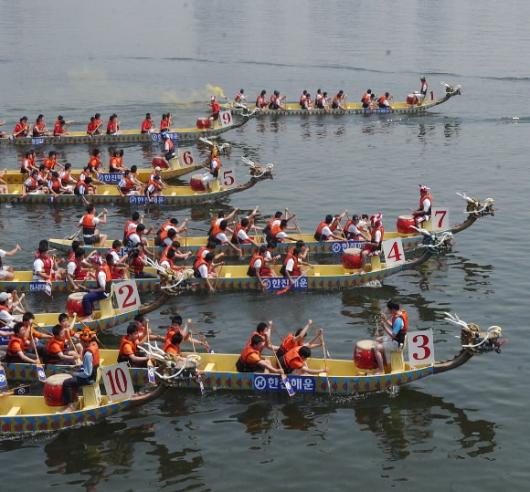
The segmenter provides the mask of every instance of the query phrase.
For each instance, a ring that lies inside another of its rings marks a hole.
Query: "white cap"
[[[10,294],[9,294],[6,292],[1,292],[0,295],[0,303],[4,303],[5,302],[10,298]]]
[[[153,169],[156,171],[161,171],[161,168],[158,166],[157,166]]]
[[[431,189],[425,185],[419,185],[420,189],[420,191],[428,191]]]

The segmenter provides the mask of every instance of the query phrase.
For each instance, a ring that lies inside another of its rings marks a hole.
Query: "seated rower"
[[[155,174],[150,177],[147,187],[145,189],[145,195],[147,198],[147,200],[151,202],[154,197],[161,195],[163,190],[167,185],[161,180],[161,176],[159,174]]]
[[[98,135],[102,134],[102,128],[103,124],[100,113],[96,113],[93,117],[91,117],[87,127],[87,134],[91,136]]]
[[[123,149],[116,149],[112,151],[109,162],[109,173],[124,173],[126,169],[123,165]]]
[[[386,306],[391,315],[390,319],[383,313],[381,313],[382,325],[386,335],[376,339],[377,345],[375,354],[378,365],[379,372],[384,374],[384,364],[383,355],[389,364],[391,359],[390,353],[401,350],[405,341],[405,336],[408,329],[408,315],[406,311],[400,307],[399,303],[389,300]]]
[[[37,169],[36,164],[36,157],[34,149],[29,151],[25,152],[20,169],[21,174],[27,174],[29,175],[32,171]]]
[[[44,115],[40,114],[39,114],[34,125],[33,124],[33,129],[32,136],[35,137],[41,137],[49,135],[50,133],[47,127],[46,126]]]
[[[269,103],[269,109],[276,110],[280,109],[284,109],[284,107],[282,103],[285,98],[281,96],[279,91],[275,90],[274,90],[272,95],[270,96]]]
[[[25,138],[29,136],[30,130],[28,123],[28,118],[24,115],[15,126],[13,130],[12,136],[15,138]]]
[[[392,99],[392,97],[389,92],[385,92],[384,95],[380,96],[378,99],[378,105],[379,109],[392,109],[390,102]]]
[[[170,336],[166,336],[163,350],[167,354],[171,355],[178,358],[181,354],[181,349],[180,345],[184,342],[190,342],[193,346],[200,345],[204,347],[208,350],[210,346],[205,342],[195,338],[190,334],[187,329],[173,332]]]
[[[282,243],[286,241],[296,241],[295,238],[289,236],[287,232],[289,230],[296,230],[296,227],[289,227],[288,223],[288,219],[281,219],[278,225],[278,221],[273,221],[271,226],[270,233],[266,235],[266,239],[268,244],[275,246],[279,243]]]
[[[45,160],[44,158],[43,164],[46,169],[51,171],[55,170],[55,167],[58,166],[62,168],[63,166],[57,162],[57,152],[53,151],[48,152],[48,156]]]
[[[13,266],[4,265],[3,260],[6,257],[10,257],[14,256],[17,252],[23,250],[18,243],[14,248],[10,250],[6,250],[0,249],[0,280],[9,281],[14,279]]]
[[[127,237],[132,233],[136,231],[137,226],[143,221],[143,218],[138,211],[134,211],[131,216],[131,219],[126,221],[124,225],[123,234],[123,244],[125,245],[127,241]]]
[[[107,125],[106,134],[109,135],[117,135],[119,134],[120,124],[118,117],[116,113],[113,113],[109,118],[108,124]]]
[[[256,207],[249,216],[241,219],[240,223],[235,226],[231,239],[231,243],[240,245],[245,244],[252,244],[257,247],[258,243],[248,235],[248,233],[253,224],[254,218],[258,212],[258,208]]]
[[[432,201],[432,195],[430,192],[430,188],[425,185],[420,185],[420,193],[419,206],[417,210],[413,211],[413,215],[416,223],[416,227],[421,227],[421,224],[431,219]]]
[[[165,247],[172,243],[179,235],[187,230],[188,219],[185,219],[179,226],[179,222],[177,218],[170,218],[163,223],[160,227],[156,234],[155,239],[155,245]],[[170,237],[170,232],[175,231],[174,237]]]
[[[127,334],[121,340],[117,362],[128,362],[131,367],[147,367],[148,357],[139,355],[138,342],[140,335],[138,327],[135,323],[130,323],[127,328]]]
[[[47,242],[40,242],[33,265],[33,282],[51,282],[55,280],[61,280],[64,276],[64,270],[58,267],[55,257],[50,256],[48,252],[49,248]]]
[[[82,351],[81,350],[82,357],[81,366],[78,371],[72,373],[72,378],[66,379],[63,383],[63,404],[68,406],[64,411],[74,411],[77,406],[74,402],[74,396],[78,391],[80,387],[87,385],[94,384],[97,377],[97,372],[100,365],[100,355],[99,346],[97,342],[96,332],[91,331],[87,326],[79,334]]]
[[[268,323],[263,322],[259,322],[255,330],[251,333],[247,342],[247,346],[251,345],[253,337],[257,336],[261,337],[264,342],[264,345],[260,347],[259,351],[262,352],[266,348],[273,350],[275,349],[270,342],[272,323],[272,321],[268,321]]]
[[[238,93],[235,94],[234,99],[234,107],[238,108],[247,109],[246,101],[246,97],[244,93],[244,89],[240,89]]]
[[[66,126],[67,122],[64,119],[60,114],[54,124],[53,136],[58,137],[66,135],[68,135],[68,130],[67,132]]]
[[[142,134],[148,133],[152,133],[154,131],[152,119],[150,113],[146,113],[145,118],[142,122],[141,124],[141,128],[140,129]]]
[[[293,284],[297,281],[292,279],[294,278],[300,277],[303,273],[300,267],[301,264],[307,264],[300,258],[302,251],[299,247],[295,247],[286,254],[283,264],[280,270],[281,275],[289,279],[290,283]]]
[[[304,89],[299,99],[299,105],[301,109],[305,109],[306,105],[306,99],[308,92],[308,91]]]
[[[11,304],[12,296],[7,292],[0,292],[0,330],[6,330],[7,333],[0,335],[3,336],[9,336],[14,326],[17,319],[13,314],[13,307]]]
[[[86,289],[87,293],[83,297],[82,302],[83,312],[85,313],[86,317],[84,321],[88,321],[92,320],[92,316],[94,309],[95,302],[106,299],[109,297],[111,290],[112,274],[111,270],[114,264],[114,259],[112,255],[107,254],[104,261],[100,258],[98,267],[96,271],[96,287]]]
[[[101,151],[97,148],[92,150],[89,160],[87,164],[88,169],[93,176],[97,176],[97,173],[101,171],[102,166],[101,155]]]
[[[361,99],[362,107],[365,109],[370,109],[371,107],[372,95],[372,91],[371,89],[367,89],[367,91],[362,95]]]
[[[42,185],[39,184],[39,171],[35,168],[24,181],[23,186],[24,184],[24,191],[23,196],[30,194],[37,194],[43,192]]]
[[[217,225],[213,226],[210,233],[208,243],[217,246],[223,246],[227,245],[233,249],[242,257],[242,250],[238,247],[230,242],[228,239],[226,232],[233,232],[228,228],[228,224],[227,220],[223,220]]]
[[[130,249],[136,248],[140,246],[140,245],[146,248],[148,247],[148,240],[144,237],[150,231],[146,231],[146,226],[141,222],[132,232],[130,232],[125,243],[125,246]]]
[[[324,108],[323,99],[323,94],[321,89],[319,88],[318,88],[315,96],[315,100],[314,102],[315,108],[319,109],[323,109]]]
[[[171,113],[167,112],[169,113],[166,113],[162,114],[162,118],[160,122],[160,126],[159,129],[160,133],[162,133],[170,131],[171,125],[172,124],[171,117]]]
[[[306,91],[305,92],[305,97],[303,96],[300,100],[301,105],[302,109],[309,110],[313,108],[313,104],[310,93]]]
[[[221,266],[225,263],[222,261],[217,264],[214,260],[214,253],[209,252],[203,257],[201,256],[196,259],[193,266],[194,276],[200,279],[204,279],[207,285],[210,292],[213,293],[215,292],[215,288],[211,281],[216,275],[215,269],[219,266]]]
[[[262,90],[256,100],[256,102],[255,104],[257,108],[262,109],[266,108],[268,104],[268,103],[266,99],[266,90]]]
[[[340,240],[338,241],[345,239],[334,232],[337,230],[337,229],[342,218],[345,216],[346,212],[341,213],[343,214],[333,216],[330,214],[326,215],[324,221],[320,222],[315,231],[314,236],[315,240],[319,241]]]
[[[263,358],[261,352],[265,346],[265,342],[261,335],[253,335],[249,343],[246,344],[241,353],[239,358],[236,363],[236,367],[237,371],[242,372],[267,373],[281,373],[283,369],[274,367],[269,361]]]
[[[43,362],[47,364],[77,364],[79,360],[79,356],[75,350],[71,351],[66,351],[66,342],[67,338],[66,331],[59,323],[52,328],[53,337],[49,340],[44,353]]]
[[[129,272],[132,278],[155,278],[156,276],[152,274],[148,273],[144,271],[146,264],[146,259],[145,249],[143,245],[139,244],[129,253],[127,258]]]
[[[123,196],[129,196],[138,195],[142,193],[142,186],[138,186],[134,181],[132,177],[132,174],[130,170],[126,169],[122,177],[118,183],[118,188],[120,192]]]
[[[298,346],[293,348],[283,355],[279,360],[285,374],[306,375],[314,375],[325,371],[318,369],[310,369],[307,364],[307,359],[311,357],[311,350],[308,346],[302,345],[304,346]]]
[[[6,363],[36,363],[36,358],[34,354],[30,354],[25,351],[26,346],[27,328],[23,322],[16,322],[13,328],[13,333],[9,340],[6,353],[5,360]]]
[[[363,233],[363,231],[360,226],[360,219],[358,215],[354,214],[346,223],[343,229],[343,233],[346,239],[356,241],[362,241],[369,240],[369,236],[365,236],[366,232]]]
[[[315,344],[314,342],[321,337],[322,330],[319,330],[316,336],[309,343],[305,343],[305,338],[308,332],[312,325],[312,320],[308,320],[308,321],[304,327],[300,328],[294,333],[289,333],[282,339],[281,343],[276,352],[277,357],[279,358],[285,355],[289,351],[293,348],[302,346],[304,345],[310,348],[315,348],[321,346],[321,343]]]
[[[96,216],[95,207],[93,204],[89,204],[86,209],[86,214],[83,215],[79,221],[78,227],[82,228],[82,234],[84,243],[88,245],[93,245],[99,243],[103,243],[107,240],[107,235],[101,234],[97,227],[100,224],[107,224],[107,216],[108,212],[105,208],[100,215]]]
[[[345,110],[345,97],[344,92],[343,90],[339,90],[339,92],[333,97],[331,105],[331,109],[336,109]]]
[[[76,184],[74,190],[74,194],[80,196],[89,195],[93,195],[96,193],[96,189],[93,178],[88,176],[83,180],[79,179]]]
[[[384,228],[382,224],[382,213],[378,212],[375,216],[372,217],[371,224],[371,235],[370,242],[364,246],[362,253],[363,265],[366,264],[369,256],[373,256],[380,255],[381,252],[382,242],[384,239]]]
[[[256,277],[260,282],[263,286],[263,277],[270,277],[274,276],[274,272],[272,270],[268,265],[266,258],[268,247],[265,245],[261,245],[258,250],[252,255],[247,272],[247,275],[251,277]]]
[[[81,290],[81,287],[76,283],[88,279],[89,271],[92,266],[85,257],[85,252],[83,248],[78,248],[75,252],[73,257],[70,257],[66,266],[66,278],[68,282],[74,290]]]
[[[73,194],[72,187],[68,186],[63,186],[62,181],[58,172],[56,171],[52,171],[50,180],[48,182],[48,189],[50,194],[53,195],[69,194]]]

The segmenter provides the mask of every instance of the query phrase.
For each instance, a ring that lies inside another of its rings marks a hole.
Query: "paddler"
[[[359,215],[354,214],[346,223],[343,229],[343,233],[346,239],[356,241],[362,241],[369,240],[369,237],[361,228]]]
[[[259,210],[259,207],[255,207],[255,208],[248,216],[241,219],[239,224],[236,224],[231,238],[231,242],[238,245],[247,244],[252,244],[257,247],[259,246],[257,242],[248,235],[249,232],[254,223],[254,220]]]
[[[14,248],[10,250],[6,250],[0,249],[0,280],[7,281],[13,280],[14,276],[13,267],[4,264],[3,261],[5,257],[12,257],[18,252],[22,250],[21,246],[18,243]]]
[[[92,136],[100,134],[100,128],[102,124],[101,120],[97,120],[95,116],[91,117],[89,122],[87,126],[87,130],[86,131],[87,135]]]
[[[249,343],[246,344],[241,353],[239,358],[236,363],[236,369],[240,372],[269,373],[281,373],[282,369],[273,367],[271,363],[268,360],[264,359],[261,353],[266,344],[261,335],[253,335]]]
[[[52,171],[50,178],[48,181],[48,191],[51,195],[72,194],[73,192],[72,187],[64,187],[61,180],[58,171]]]
[[[63,166],[58,163],[57,160],[57,152],[55,151],[50,151],[47,158],[43,160],[43,164],[47,170],[53,171],[54,170],[56,166],[58,166],[62,168]]]
[[[92,384],[96,381],[97,373],[100,363],[100,353],[99,346],[97,342],[96,332],[92,331],[87,326],[78,334],[82,345],[82,364],[78,371],[74,372],[71,379],[66,379],[63,383],[63,404],[68,405],[64,412],[76,410],[77,405],[74,396],[78,391],[80,387]]]
[[[142,121],[140,129],[142,134],[148,133],[152,133],[154,131],[152,119],[150,113],[146,113],[144,120]]]
[[[47,127],[46,126],[44,115],[40,114],[39,114],[34,125],[33,126],[33,134],[32,132],[33,137],[40,137],[49,135],[49,132]]]
[[[101,234],[97,228],[98,224],[107,224],[107,216],[108,212],[105,208],[102,213],[96,216],[95,206],[93,204],[89,204],[86,209],[86,214],[83,215],[79,221],[78,226],[82,228],[83,242],[88,245],[91,245],[105,242],[107,238],[107,234]]]
[[[274,90],[272,95],[270,96],[268,108],[273,110],[284,109],[282,103],[285,98],[285,97],[282,98],[279,91],[278,90]]]
[[[66,267],[66,278],[67,280],[74,290],[81,290],[81,288],[77,282],[84,281],[87,277],[89,270],[92,266],[91,264],[85,256],[85,252],[83,248],[78,248],[75,252],[73,257],[69,258]],[[95,249],[91,254],[95,254]]]
[[[262,90],[256,100],[256,102],[255,104],[257,108],[262,109],[267,107],[268,103],[266,99],[266,90]]]
[[[363,94],[361,98],[362,107],[365,109],[369,109],[371,108],[372,96],[372,91],[371,89],[367,89]]]
[[[221,111],[221,106],[218,101],[217,101],[215,96],[211,96],[210,105],[211,110],[211,114],[210,118],[214,121],[218,120],[220,111]]]
[[[171,125],[172,124],[171,119],[171,113],[167,112],[169,113],[166,113],[162,114],[162,118],[160,122],[160,133],[166,132],[170,131]]]
[[[212,192],[214,189],[213,183],[218,182],[219,177],[219,173],[222,167],[222,163],[220,158],[218,146],[213,145],[208,163],[206,167],[209,173],[202,177],[203,181]]]
[[[313,323],[311,319],[303,327],[296,330],[294,334],[293,333],[289,333],[282,339],[281,343],[276,352],[276,354],[279,358],[283,356],[290,350],[296,347],[299,347],[304,345],[310,348],[315,348],[321,346],[321,340],[320,343],[315,343],[317,339],[320,339],[321,337],[322,330],[319,330],[313,340],[312,339],[309,343],[305,343],[305,338],[307,334]]]
[[[131,219],[126,221],[124,225],[123,234],[123,244],[125,245],[127,241],[129,235],[136,231],[137,226],[143,221],[143,218],[137,210],[132,213]]]
[[[295,247],[287,253],[284,259],[280,272],[284,277],[288,278],[291,285],[295,284],[297,280],[293,280],[293,276],[295,278],[300,277],[303,273],[300,267],[302,265],[309,265],[301,259],[302,249]]]
[[[27,116],[23,116],[15,126],[13,130],[12,136],[15,138],[24,138],[29,136],[29,133],[30,129],[28,124],[28,120]]]
[[[156,278],[156,276],[152,274],[148,273],[144,271],[146,263],[146,258],[145,249],[143,245],[139,243],[128,255],[128,264],[129,272],[132,278]]]
[[[60,114],[54,124],[53,136],[58,137],[65,135],[68,135],[68,132],[66,128],[66,122],[63,117]]]
[[[74,189],[74,194],[80,196],[89,195],[93,195],[96,191],[96,186],[95,188],[93,177],[88,176],[82,180],[81,178],[78,180]]]
[[[315,108],[322,109],[324,108],[323,99],[322,89],[318,88],[315,97]]]
[[[178,235],[186,231],[189,219],[185,219],[179,226],[179,222],[177,218],[173,217],[174,218],[168,218],[160,227],[156,234],[155,243],[158,246],[167,246],[171,244],[166,241],[168,239],[170,231],[173,230]]]
[[[419,185],[420,196],[419,201],[419,206],[417,210],[413,211],[413,214],[415,221],[417,227],[420,227],[422,223],[427,221],[431,219],[432,203],[432,195],[430,192],[430,188],[425,185]]]
[[[48,342],[43,355],[43,362],[47,364],[74,364],[78,363],[79,357],[76,351],[67,351],[65,346],[67,340],[66,329],[59,324],[56,324],[52,329],[53,337]]]
[[[312,109],[313,105],[313,104],[310,93],[307,91],[305,91],[305,96],[303,92],[301,99],[300,97],[300,104],[302,108],[303,109],[308,110]]]
[[[346,210],[339,215],[332,216],[331,214],[326,215],[324,221],[320,222],[315,231],[314,235],[315,241],[343,240],[344,238],[339,235],[335,233],[342,219],[346,214]]]
[[[132,367],[147,367],[148,357],[139,355],[138,342],[140,336],[138,328],[135,323],[130,323],[127,328],[127,333],[121,340],[117,362],[127,362]]]
[[[51,257],[48,253],[49,248],[46,240],[41,242],[38,247],[37,253],[33,265],[33,282],[50,282],[61,279],[63,277],[64,271],[57,266],[54,257]]]
[[[141,194],[143,187],[136,184],[132,177],[132,172],[126,168],[122,177],[118,183],[118,188],[120,192],[124,196],[128,196],[137,195]]]
[[[226,220],[222,220],[219,225],[213,226],[209,235],[208,243],[217,246],[223,246],[227,245],[233,249],[242,257],[242,250],[234,244],[230,242],[227,236],[227,231],[233,234],[233,231],[228,228],[228,223]]]
[[[384,374],[384,366],[383,355],[388,363],[391,359],[390,353],[401,350],[404,344],[407,331],[409,325],[407,312],[396,302],[389,300],[386,306],[390,314],[390,318],[387,317],[385,313],[381,313],[382,326],[386,334],[385,336],[376,338],[377,346],[375,354],[378,365],[379,372]]]
[[[265,288],[263,277],[270,277],[274,275],[274,273],[267,265],[266,257],[268,250],[267,245],[261,245],[257,251],[252,255],[247,272],[247,275],[251,277],[256,277],[259,281],[263,288]]]
[[[346,109],[344,105],[345,101],[345,97],[344,92],[343,90],[339,90],[339,92],[334,96],[332,100],[331,107],[333,109],[337,109],[344,110]]]
[[[109,166],[109,173],[124,173],[126,169],[123,165],[123,149],[115,149],[110,153]]]
[[[27,174],[29,175],[32,171],[36,169],[35,161],[36,161],[35,151],[32,149],[26,152],[25,152],[20,169],[21,173],[23,174]]]
[[[215,286],[212,284],[211,279],[216,277],[215,269],[220,266],[224,265],[223,261],[217,263],[213,260],[215,258],[213,253],[209,252],[204,257],[200,257],[196,259],[193,266],[194,276],[200,279],[204,279],[207,285],[210,292],[213,293],[215,292]]]
[[[266,239],[268,244],[275,246],[279,243],[282,243],[286,241],[296,241],[296,239],[288,235],[287,230],[295,230],[294,226],[290,228],[288,225],[288,219],[281,219],[279,225],[273,224],[271,228],[270,233],[266,235]]]
[[[423,77],[420,77],[420,93],[422,97],[421,99],[421,103],[426,98],[428,90],[428,84],[425,76],[421,76]]]
[[[117,114],[113,113],[110,117],[107,125],[106,134],[109,135],[118,135],[119,133],[120,125]]]
[[[142,223],[137,225],[135,230],[128,235],[125,244],[126,248],[132,249],[140,246],[140,245],[146,248],[148,247],[148,240],[144,237],[150,230],[146,232],[146,226]]]
[[[375,256],[380,254],[382,245],[382,241],[384,240],[384,228],[382,222],[382,213],[378,212],[377,214],[371,217],[371,233],[370,242],[364,246],[362,253],[363,265],[366,264],[369,256]]]
[[[246,97],[244,93],[244,89],[242,87],[234,96],[234,107],[239,108],[245,109],[247,108],[246,101]]]
[[[377,101],[379,110],[380,109],[392,109],[390,102],[392,99],[392,97],[389,92],[385,92],[384,95],[380,96]]]
[[[311,349],[307,346],[303,345],[303,346],[294,347],[282,356],[279,360],[285,374],[306,375],[312,375],[319,374],[324,371],[321,369],[310,369],[307,364],[307,359],[311,357]]]
[[[38,180],[39,172],[37,169],[34,169],[24,181],[23,186],[24,184],[24,195],[31,194],[37,194],[42,192],[42,187],[39,183],[39,178]]]
[[[26,352],[26,339],[28,335],[28,329],[23,322],[16,322],[13,328],[13,333],[10,338],[7,347],[6,355],[4,359],[6,363],[29,363],[31,364],[36,362],[36,357],[32,354]]]
[[[111,269],[115,263],[112,255],[107,254],[105,260],[99,259],[98,263],[98,267],[96,271],[96,287],[87,289],[87,293],[83,296],[82,303],[83,311],[87,317],[83,321],[88,321],[92,320],[92,314],[94,310],[94,306],[95,302],[106,299],[108,298],[111,291],[111,286],[112,276]]]
[[[102,166],[101,155],[101,151],[97,148],[93,149],[90,155],[89,160],[87,164],[87,166],[91,173],[95,174],[96,176]]]
[[[270,341],[272,325],[272,321],[270,320],[267,322],[259,322],[256,327],[255,331],[252,331],[247,342],[247,346],[250,346],[252,342],[252,338],[255,336],[261,337],[265,343],[261,348],[260,352],[261,351],[266,348],[270,350],[275,350]]]

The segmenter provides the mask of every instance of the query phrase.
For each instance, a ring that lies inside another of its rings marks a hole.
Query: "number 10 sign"
[[[409,364],[414,367],[419,366],[432,365],[435,361],[434,357],[433,334],[432,330],[425,330],[423,331],[416,331],[407,333],[407,340],[409,359]]]
[[[130,374],[129,368],[126,362],[121,363],[101,368],[106,394],[113,401],[126,399],[134,394],[134,390]]]

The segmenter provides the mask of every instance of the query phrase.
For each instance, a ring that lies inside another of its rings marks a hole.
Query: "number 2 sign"
[[[131,396],[134,394],[134,390],[128,366],[126,362],[121,363],[108,366],[104,366],[99,369],[102,371],[104,385],[106,393],[110,400],[122,400]]]
[[[118,309],[122,311],[128,311],[137,309],[140,307],[141,303],[136,284],[134,281],[129,280],[114,284],[113,289]]]
[[[418,366],[431,365],[435,362],[434,356],[433,335],[432,330],[425,330],[423,331],[416,331],[407,333],[407,340],[409,359],[409,364],[414,367]]]
[[[432,231],[436,231],[445,230],[449,228],[449,212],[447,209],[439,208],[432,208],[431,213]]]
[[[224,111],[220,111],[219,114],[219,121],[222,127],[232,126],[233,120],[232,115],[230,110],[226,110]]]
[[[397,266],[405,262],[405,256],[401,238],[396,238],[382,241],[382,248],[385,258],[385,262],[387,266]]]

